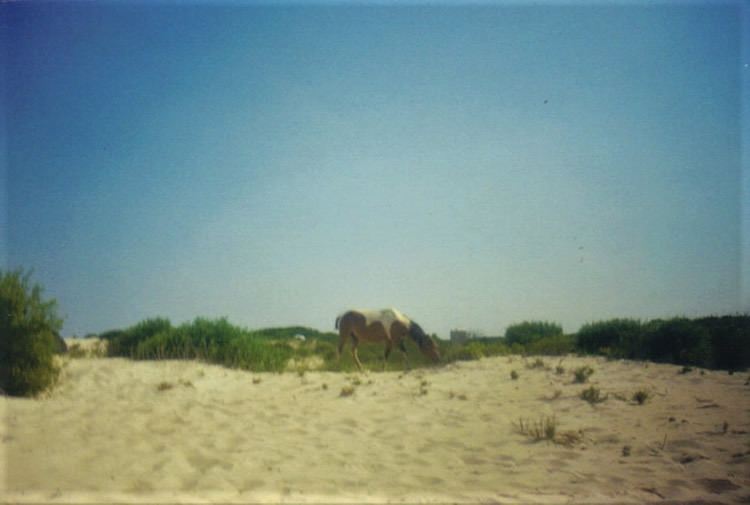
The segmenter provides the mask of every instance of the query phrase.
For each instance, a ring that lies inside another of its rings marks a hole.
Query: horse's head
[[[412,337],[418,344],[422,353],[429,358],[436,362],[440,360],[439,348],[432,338],[425,333],[421,328],[421,327],[412,321],[410,331]]]

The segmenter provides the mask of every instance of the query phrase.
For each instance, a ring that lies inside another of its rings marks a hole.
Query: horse
[[[402,352],[407,370],[410,368],[403,338],[407,335],[417,343],[422,353],[429,357],[436,363],[440,358],[439,350],[432,338],[425,333],[419,325],[397,310],[392,308],[388,308],[378,311],[349,310],[336,319],[335,327],[339,330],[338,358],[339,362],[345,344],[348,338],[352,337],[352,354],[355,362],[360,372],[363,370],[357,354],[358,345],[360,341],[374,343],[381,342],[385,344],[385,351],[383,365],[383,371],[387,366],[387,361],[393,345],[397,345]]]

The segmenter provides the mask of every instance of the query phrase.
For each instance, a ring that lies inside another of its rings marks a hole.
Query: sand
[[[319,372],[273,374],[239,371],[197,362],[138,362],[122,359],[91,358],[67,359],[59,385],[52,393],[37,399],[0,398],[0,440],[3,502],[100,503],[176,502],[271,503],[495,502],[504,503],[748,503],[750,490],[750,390],[747,373],[696,370],[681,375],[677,366],[567,356],[562,360],[563,374],[555,372],[559,359],[544,358],[548,368],[527,368],[534,361],[515,356],[452,364],[435,369],[363,374]],[[533,423],[554,416],[557,441],[541,440],[519,433],[520,420]],[[581,390],[594,385],[608,399],[593,406],[579,397]],[[586,365],[596,370],[586,385],[574,383],[571,370]],[[637,389],[649,390],[651,397],[641,406],[630,398]],[[517,381],[510,378],[511,369],[520,373]]]

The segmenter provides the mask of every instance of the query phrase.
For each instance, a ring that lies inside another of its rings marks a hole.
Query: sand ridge
[[[682,375],[678,366],[577,357],[543,358],[547,368],[527,368],[535,360],[512,356],[457,363],[433,369],[365,374],[318,372],[273,374],[246,372],[198,362],[138,362],[122,359],[89,358],[68,360],[56,391],[39,399],[2,398],[1,465],[6,478],[0,493],[5,502],[161,502],[322,503],[384,502],[629,503],[706,500],[715,503],[738,503],[750,496],[750,387],[747,374],[696,370]],[[558,435],[569,434],[569,444],[537,441],[518,432],[519,419],[554,418]],[[607,400],[593,406],[579,398],[579,392],[594,384]],[[587,384],[575,384],[570,370],[586,365],[596,370]],[[630,399],[636,389],[648,390],[652,396],[641,406]],[[511,369],[520,373],[517,381],[510,378]],[[554,371],[559,362],[565,373]]]

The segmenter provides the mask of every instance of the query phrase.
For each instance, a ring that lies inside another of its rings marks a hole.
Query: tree
[[[0,271],[0,389],[6,394],[16,396],[33,396],[49,388],[56,382],[59,372],[53,358],[56,347],[55,333],[61,329],[63,321],[57,314],[57,303],[55,299],[46,300],[42,299],[43,289],[39,284],[30,282],[31,273],[18,268],[12,271]]]

